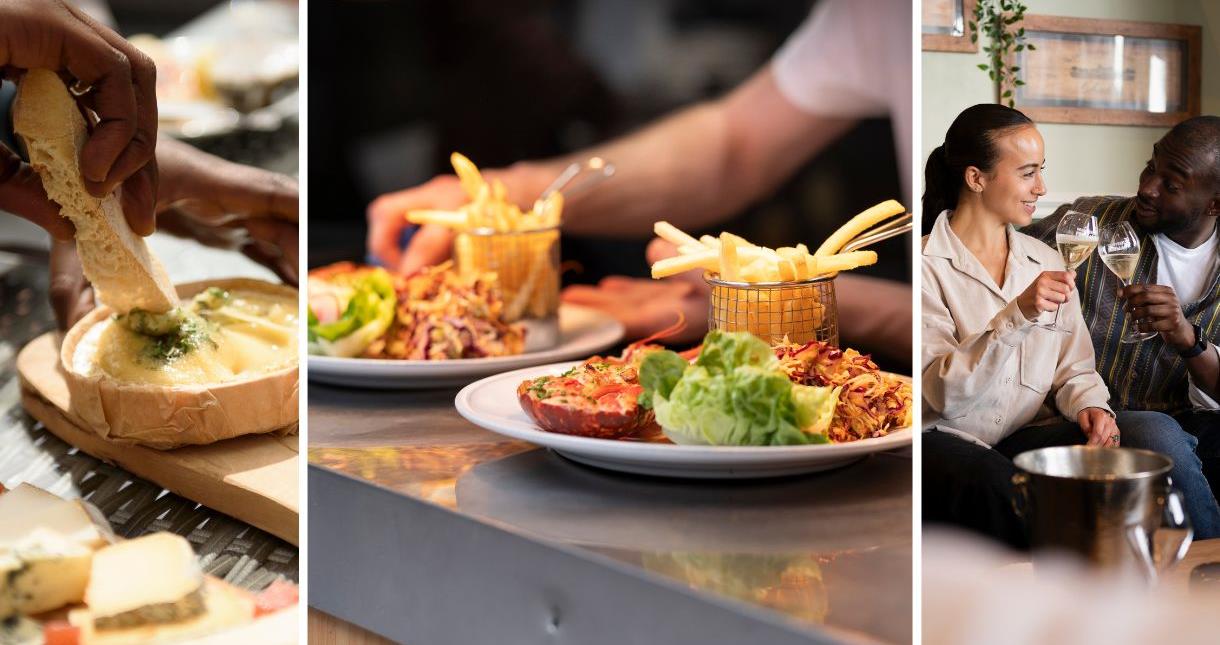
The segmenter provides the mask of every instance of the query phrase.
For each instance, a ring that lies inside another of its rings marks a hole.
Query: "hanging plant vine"
[[[996,103],[1006,104],[1010,107],[1014,106],[1014,89],[1025,84],[1018,74],[1020,67],[1008,63],[1011,55],[1017,52],[1036,49],[1034,45],[1026,42],[1025,30],[1020,25],[1028,7],[1018,0],[978,0],[975,5],[973,19],[971,23],[971,42],[977,44],[980,33],[987,34],[989,42],[982,48],[989,58],[989,63],[982,63],[977,66],[987,73],[994,86]]]

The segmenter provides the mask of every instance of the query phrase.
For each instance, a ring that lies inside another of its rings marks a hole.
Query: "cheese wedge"
[[[93,549],[103,546],[109,542],[109,529],[99,525],[99,520],[94,517],[84,504],[76,500],[64,500],[53,494],[26,483],[24,483],[0,496],[0,549],[11,547],[24,542],[35,532],[48,532],[57,534],[74,543]]]
[[[36,614],[81,602],[90,576],[92,552],[90,548],[68,540],[57,534],[46,531],[37,531],[9,549],[0,548],[0,620],[20,614]]]
[[[186,539],[176,534],[160,532],[101,548],[94,554],[90,579],[83,598],[92,615],[94,626],[99,629],[119,629],[154,624],[180,622],[203,614],[205,610],[202,590],[204,577],[195,559],[195,555]]]
[[[32,165],[39,175],[49,198],[61,207],[61,216],[69,218],[75,225],[77,248],[85,275],[93,285],[98,301],[121,313],[139,308],[154,312],[166,312],[178,304],[178,298],[165,270],[142,238],[133,232],[127,223],[117,193],[99,199],[88,192],[79,169],[80,153],[88,136],[84,119],[75,101],[58,75],[48,70],[28,70],[21,80],[13,106],[14,128],[26,145]]]
[[[175,643],[210,635],[217,634],[218,642],[234,643],[239,642],[260,642],[255,640],[243,641],[219,633],[231,628],[252,622],[254,618],[254,600],[250,595],[213,578],[207,578],[201,592],[205,611],[194,617],[174,622],[163,622],[123,628],[101,628],[96,622],[91,609],[78,609],[69,613],[68,622],[81,628],[79,645],[118,645],[166,643]]]

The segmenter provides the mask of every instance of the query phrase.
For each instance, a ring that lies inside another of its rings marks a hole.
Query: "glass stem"
[[[1140,333],[1137,326],[1139,321],[1133,317],[1130,322],[1131,328],[1127,335],[1131,337]],[[1119,279],[1122,286],[1127,287],[1131,286],[1131,281],[1123,278],[1120,275]]]

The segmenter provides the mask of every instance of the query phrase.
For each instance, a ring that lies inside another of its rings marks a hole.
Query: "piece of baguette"
[[[85,275],[92,284],[98,301],[121,314],[137,308],[164,313],[178,304],[176,293],[163,266],[152,254],[143,239],[131,230],[124,216],[117,193],[99,199],[91,195],[86,188],[79,167],[80,153],[87,139],[86,123],[76,103],[59,77],[49,70],[30,70],[22,77],[13,107],[15,129],[27,148],[31,164],[38,173],[49,198],[61,207],[61,216],[69,218],[75,226],[77,247]]]

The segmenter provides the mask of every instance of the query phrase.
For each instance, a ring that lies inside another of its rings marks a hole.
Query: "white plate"
[[[544,375],[557,375],[576,363],[559,363],[518,370],[485,378],[462,389],[454,400],[457,410],[467,420],[490,431],[550,448],[571,460],[611,470],[640,474],[689,478],[759,478],[815,472],[845,465],[872,453],[910,446],[913,431],[908,428],[893,432],[883,437],[866,439],[848,443],[787,446],[694,446],[587,438],[548,432],[537,427],[520,406],[515,389],[524,380]]]
[[[344,358],[308,356],[308,380],[322,383],[371,388],[398,389],[422,389],[466,384],[483,377],[515,369],[563,360],[588,357],[615,345],[624,336],[624,328],[617,320],[598,310],[577,305],[561,304],[559,313],[560,343],[555,348],[512,356],[438,361]]]

